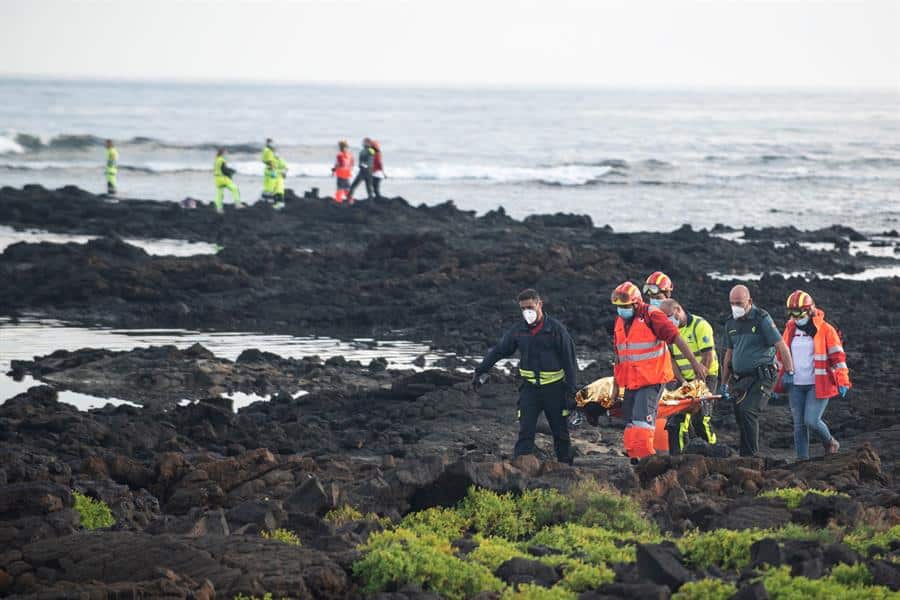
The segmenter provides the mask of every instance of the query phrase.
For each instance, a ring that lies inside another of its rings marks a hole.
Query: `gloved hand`
[[[478,392],[479,388],[485,383],[486,383],[489,377],[486,373],[481,373],[475,372],[472,379],[471,384],[473,391]]]
[[[577,406],[576,398],[574,393],[570,394],[566,393],[565,408],[570,412],[575,410]]]
[[[787,386],[789,386],[793,384],[793,374],[786,372],[784,372],[782,378],[782,385]]]
[[[845,398],[847,394],[849,391],[849,387],[845,386],[839,386],[838,388],[841,398]]]
[[[728,384],[723,384],[721,388],[721,395],[723,400],[727,401],[731,400],[731,397],[729,392],[729,388]]]

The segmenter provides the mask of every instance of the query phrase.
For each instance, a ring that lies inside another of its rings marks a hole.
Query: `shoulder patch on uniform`
[[[702,341],[705,343],[709,343],[710,341],[709,337],[704,335],[702,338]]]

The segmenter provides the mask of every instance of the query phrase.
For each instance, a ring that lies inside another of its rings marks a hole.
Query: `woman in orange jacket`
[[[824,310],[817,309],[811,296],[802,290],[795,290],[787,299],[788,320],[783,335],[784,342],[790,347],[794,365],[793,377],[781,371],[774,391],[781,393],[787,391],[794,424],[794,437],[798,459],[809,459],[809,429],[816,431],[822,439],[827,453],[836,453],[840,445],[830,432],[822,417],[830,399],[838,395],[845,397],[851,386],[845,355],[840,335],[832,325],[826,322]]]

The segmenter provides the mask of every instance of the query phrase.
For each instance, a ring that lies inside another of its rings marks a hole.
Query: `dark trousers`
[[[740,379],[733,384],[731,393],[734,402],[735,418],[739,433],[739,452],[741,456],[753,457],[759,454],[759,417],[761,413],[767,406],[773,383],[771,378],[763,378],[753,375],[749,375]]]
[[[373,190],[373,178],[369,169],[359,169],[359,170],[350,187],[350,196],[352,197],[357,186],[364,181],[365,183],[367,195],[367,199],[371,199]]]
[[[523,383],[520,392],[518,403],[519,433],[514,450],[514,456],[534,453],[534,442],[539,414],[543,412],[553,435],[555,452],[559,462],[572,463],[568,422],[563,413],[565,409],[565,387],[561,382],[544,386],[540,386]]]
[[[373,188],[374,190],[374,194],[376,198],[381,198],[381,194],[380,190],[381,184],[383,178],[379,177],[372,177]]]

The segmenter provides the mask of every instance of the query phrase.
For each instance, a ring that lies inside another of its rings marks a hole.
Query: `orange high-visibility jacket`
[[[846,358],[841,339],[834,327],[825,321],[825,314],[823,310],[817,309],[815,314],[811,317],[816,328],[816,334],[813,339],[814,365],[814,375],[816,398],[821,399],[827,399],[835,396],[839,393],[838,386],[851,387]],[[782,338],[789,348],[797,328],[793,319],[788,319]],[[775,393],[786,393],[782,383],[783,365],[774,388]]]
[[[354,159],[352,155],[349,151],[344,151],[337,154],[336,161],[334,168],[334,173],[337,178],[344,179],[348,179],[352,178],[352,171],[354,164]]]
[[[633,390],[651,385],[664,384],[674,379],[670,355],[667,344],[658,338],[643,318],[636,315],[626,334],[624,321],[620,316],[616,319],[614,340],[618,360],[614,367],[614,375],[616,384],[624,389]],[[648,313],[659,309],[649,305]]]

